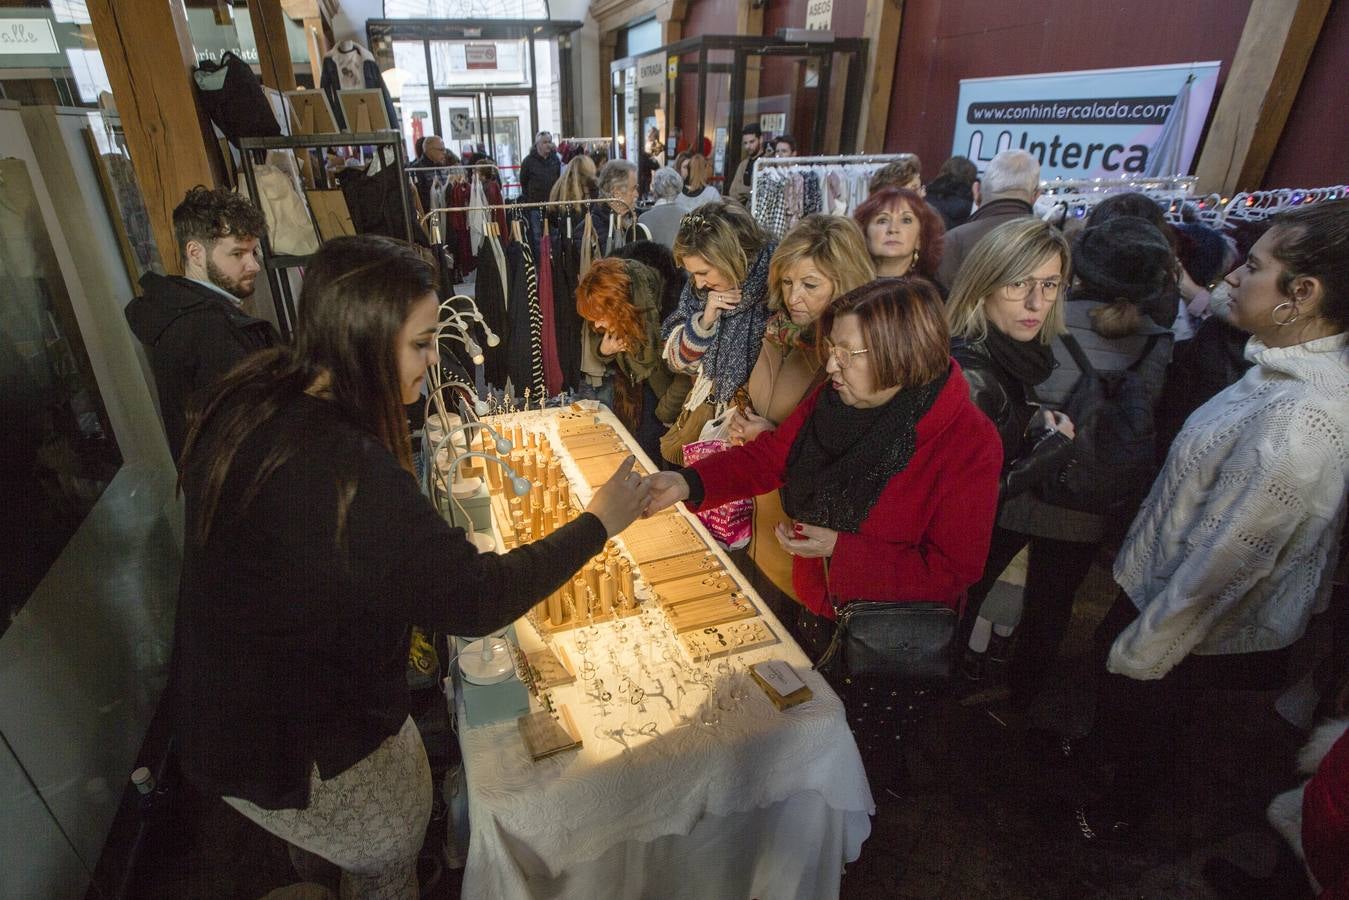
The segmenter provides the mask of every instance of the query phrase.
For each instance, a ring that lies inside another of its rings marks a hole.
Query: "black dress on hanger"
[[[581,318],[576,309],[575,301],[580,259],[580,232],[569,238],[559,230],[552,246],[553,305],[558,355],[564,386],[574,391],[581,381]]]
[[[500,344],[496,347],[482,346],[485,359],[485,377],[489,385],[504,388],[507,372],[507,353],[511,338],[506,303],[506,285],[502,283],[500,270],[495,259],[491,244],[492,238],[484,237],[477,259],[475,302],[488,326],[500,337]]]

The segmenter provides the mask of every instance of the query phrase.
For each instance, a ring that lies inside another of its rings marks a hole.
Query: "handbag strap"
[[[835,627],[829,644],[819,659],[812,664],[812,669],[817,671],[821,670],[830,663],[841,645],[845,622],[843,608],[839,603],[829,586],[830,579],[829,564],[828,558],[822,558],[824,568],[826,597],[835,613]]]

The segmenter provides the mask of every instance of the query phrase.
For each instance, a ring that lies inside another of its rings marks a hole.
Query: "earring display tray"
[[[592,489],[596,489],[610,479],[617,471],[622,463],[630,454],[626,451],[619,453],[610,453],[588,459],[574,460],[582,475]],[[650,473],[642,463],[635,461],[632,471],[644,476]]]
[[[635,522],[621,536],[629,552],[641,568],[654,561],[706,550],[706,545],[693,527],[681,516],[674,512]]]
[[[555,718],[548,711],[541,711],[522,716],[517,721],[522,738],[531,757],[536,761],[568,750],[581,747],[583,743],[568,707],[564,704],[559,707],[559,718]]]
[[[677,632],[681,633],[749,618],[756,616],[757,612],[747,598],[737,590],[722,595],[665,606],[665,612]]]
[[[609,436],[601,436],[596,440],[568,445],[566,449],[573,459],[580,463],[580,461],[607,455],[619,455],[621,459],[629,455],[628,448],[616,434]]]
[[[641,565],[641,572],[644,580],[653,587],[666,582],[691,576],[723,571],[720,561],[714,554],[704,548],[703,550],[661,560],[656,560]]]
[[[728,573],[721,571],[693,575],[663,583],[654,589],[659,602],[667,607],[711,597],[728,595],[738,586]]]
[[[711,658],[752,650],[779,642],[767,622],[759,616],[731,623],[706,627],[680,634],[679,639],[692,659]]]

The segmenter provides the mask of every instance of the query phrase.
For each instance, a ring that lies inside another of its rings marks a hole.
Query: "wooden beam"
[[[611,137],[613,133],[613,111],[612,102],[613,88],[610,67],[615,59],[617,36],[617,30],[601,32],[598,43],[600,79],[600,111],[599,136]]]
[[[858,133],[861,137],[861,151],[876,153],[881,152],[884,148],[896,68],[903,11],[903,0],[867,0],[864,34],[867,40],[868,59],[862,61],[864,72],[862,117]]]
[[[291,62],[286,31],[286,19],[279,0],[248,0],[248,8],[258,50],[262,81],[264,85],[282,91],[296,89],[294,67]]]
[[[182,3],[159,0],[88,0],[87,5],[102,60],[107,72],[136,175],[144,197],[161,258],[170,274],[181,274],[181,258],[172,230],[172,212],[193,185],[219,185],[223,164],[208,121],[199,108],[191,75],[196,59]]]
[[[1196,170],[1201,192],[1216,191],[1227,197],[1240,190],[1258,190],[1279,140],[1332,0],[1254,0]]]

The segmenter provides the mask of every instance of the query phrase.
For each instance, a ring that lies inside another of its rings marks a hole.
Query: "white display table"
[[[778,640],[766,646],[713,659],[690,660],[656,612],[549,635],[579,671],[576,682],[549,690],[554,707],[567,706],[584,746],[536,761],[529,756],[515,721],[468,729],[461,708],[459,736],[464,761],[471,834],[462,894],[466,898],[774,898],[836,898],[844,862],[858,858],[875,805],[839,699],[724,554],[714,550]],[[748,676],[745,667],[770,657],[788,661],[814,693],[813,700],[780,712]],[[552,432],[557,448],[555,410],[502,418]],[[522,651],[543,648],[546,640],[524,618],[515,624]],[[655,468],[608,411],[593,414],[617,430],[650,471]],[[571,460],[563,458],[564,469],[583,502],[590,495]]]

